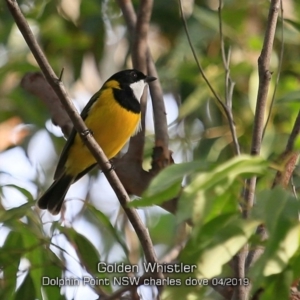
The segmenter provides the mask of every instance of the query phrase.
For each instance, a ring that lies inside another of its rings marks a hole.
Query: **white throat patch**
[[[131,88],[137,100],[140,102],[140,100],[144,90],[144,88],[147,84],[144,80],[140,80],[140,81],[130,84],[130,88]]]

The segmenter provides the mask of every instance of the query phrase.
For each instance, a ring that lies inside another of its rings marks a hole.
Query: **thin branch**
[[[228,54],[227,58],[226,55],[224,41],[223,29],[222,22],[222,12],[223,0],[219,0],[219,6],[218,10],[219,16],[219,30],[221,46],[222,59],[225,71],[225,104],[227,112],[226,114],[230,128],[231,133],[233,140],[234,145],[236,154],[240,156],[240,147],[237,136],[236,131],[235,125],[232,112],[232,101],[233,91],[235,83],[232,80],[230,74],[230,66],[231,48],[229,48]]]
[[[153,175],[158,173],[160,170],[173,163],[172,154],[168,147],[169,143],[168,126],[166,117],[167,113],[165,107],[162,88],[159,80],[156,80],[150,87],[150,91],[152,102],[153,111],[154,119],[155,143],[155,147],[153,151],[153,158],[156,158],[156,160],[152,162],[152,167],[151,172]],[[157,78],[159,77],[154,63],[148,48],[148,73]],[[160,151],[159,155],[156,154]]]
[[[229,99],[228,97],[229,91],[228,93],[229,86],[230,72],[229,65],[230,57],[230,53],[228,53],[228,57],[226,57],[225,47],[224,40],[223,31],[222,18],[222,14],[223,0],[219,0],[218,14],[219,16],[218,21],[219,19],[219,34],[220,38],[221,50],[223,64],[225,71],[225,101],[226,105]]]
[[[286,148],[285,150],[281,155],[279,159],[279,163],[283,164],[283,170],[281,171],[277,171],[276,176],[273,183],[273,187],[280,184],[281,185],[285,188],[287,187],[289,183],[298,160],[299,155],[299,151],[295,151],[294,147],[295,143],[296,140],[299,135],[300,131],[300,110],[296,119],[291,133],[287,142]]]
[[[152,57],[147,43],[147,49],[146,53],[147,57],[147,74],[158,78],[154,83],[153,81],[149,87],[152,101],[155,131],[155,145],[153,152],[152,168],[149,173],[142,168],[142,157],[141,157],[143,146],[144,141],[143,137],[135,137],[130,140],[130,146],[127,153],[122,157],[115,160],[114,164],[118,175],[128,192],[140,196],[147,187],[155,175],[163,168],[173,162],[171,155],[171,151],[168,148],[168,141],[169,141],[165,107],[163,99],[163,93]],[[118,0],[118,3],[121,9],[129,31],[129,36],[132,40],[135,35],[135,30],[137,22],[137,17],[131,0]],[[176,212],[178,199],[171,199],[160,206],[173,213]],[[127,172],[130,168],[131,172]],[[137,151],[134,149],[140,149]]]
[[[234,273],[235,271],[234,277],[239,278],[244,278],[245,276],[245,262],[247,258],[248,252],[248,244],[246,244],[233,259]],[[249,288],[245,286],[235,286],[234,291],[231,299],[234,300],[243,300],[248,299]]]
[[[290,179],[292,191],[294,196],[297,201],[298,199],[298,197],[295,184],[294,183],[293,177],[291,177],[291,181]]]
[[[148,44],[147,40],[150,23],[151,16],[153,4],[153,0],[140,0],[140,5],[138,11],[133,38],[132,57],[133,66],[142,72],[146,73],[147,69],[147,58]]]
[[[259,258],[264,252],[265,248],[264,246],[258,245],[260,246],[255,246],[255,248],[250,250],[248,253],[245,263],[246,273],[250,268]],[[264,225],[265,224],[262,224],[258,226],[256,230],[256,235],[259,236],[261,242],[266,241],[268,238],[268,234]]]
[[[275,86],[273,93],[271,102],[270,107],[268,113],[267,120],[266,120],[263,132],[263,137],[264,137],[266,130],[268,124],[271,116],[272,109],[274,105],[275,99],[276,94],[279,83],[281,72],[283,60],[284,48],[284,26],[283,11],[283,7],[282,0],[280,2],[280,8],[281,32],[280,30],[281,36],[281,44],[279,58],[279,62],[278,69]]]
[[[214,97],[217,101],[217,103],[222,109],[221,111],[225,116],[229,124],[230,131],[233,139],[235,152],[237,156],[240,153],[239,146],[237,139],[235,127],[231,110],[228,109],[228,108],[223,102],[211,84],[206,76],[204,71],[197,57],[197,55],[191,40],[186,20],[184,16],[181,0],[178,0],[179,4],[180,11],[180,15],[183,22],[184,27],[188,41],[195,60],[200,73],[205,82],[209,88]]]
[[[253,155],[259,155],[261,147],[262,141],[262,137],[264,125],[264,116],[266,108],[267,99],[271,77],[271,73],[269,69],[270,61],[273,45],[275,34],[278,15],[279,5],[280,0],[272,0],[270,6],[268,18],[264,40],[262,51],[258,61],[259,83],[257,98],[256,107],[253,130],[252,136],[251,153]],[[246,181],[246,184],[244,196],[245,204],[243,208],[243,214],[246,219],[249,214],[249,209],[253,206],[255,186],[256,186],[256,177],[252,177],[252,178]]]
[[[147,65],[148,75],[155,76],[153,77],[159,78],[149,86],[152,101],[154,120],[155,142],[155,146],[163,148],[163,159],[162,159],[165,163],[163,167],[170,164],[170,152],[168,149],[168,144],[169,140],[168,133],[168,129],[166,117],[166,111],[163,98],[163,92],[160,84],[159,77],[149,48],[147,44]],[[121,9],[128,28],[131,36],[135,36],[135,30],[137,21],[137,17],[131,0],[118,0],[119,5]]]
[[[137,17],[133,6],[132,1],[128,0],[117,0],[118,3],[122,11],[124,18],[129,30],[131,38],[132,37],[133,37],[135,30]]]
[[[233,91],[235,83],[231,81],[230,72],[230,66],[231,48],[229,48],[227,58],[226,55],[224,41],[222,21],[222,14],[223,0],[219,0],[218,15],[219,13],[219,28],[221,48],[222,58],[223,64],[225,71],[225,104],[229,112],[230,117],[229,122],[232,127],[232,134],[235,147],[237,155],[240,155],[240,148],[237,137],[232,113],[232,103]],[[238,254],[234,258],[232,261],[233,265],[234,275],[238,278],[242,278],[245,273],[244,265],[245,259],[246,261],[248,247],[244,246]],[[234,291],[231,295],[229,294],[227,295],[228,299],[234,295]],[[225,288],[225,290],[219,290],[223,292],[228,292]],[[234,290],[238,289],[235,286]]]
[[[36,59],[48,82],[55,92],[64,106],[72,121],[77,132],[79,132],[82,137],[84,142],[95,158],[115,192],[127,216],[136,232],[142,246],[147,261],[153,263],[157,262],[157,260],[152,243],[148,231],[142,222],[136,210],[127,207],[127,204],[130,200],[124,188],[118,178],[115,172],[111,169],[111,165],[103,152],[89,131],[84,122],[76,110],[72,102],[65,91],[63,86],[55,74],[41,50],[22,13],[16,1],[14,0],[6,0],[9,9],[19,29]]]
[[[271,73],[269,69],[271,56],[275,35],[278,16],[279,4],[280,0],[271,0],[271,1],[262,51],[258,60],[259,84],[256,106],[253,131],[252,135],[251,154],[259,156],[262,142],[264,123],[264,116],[266,108],[267,98],[271,77]],[[248,218],[250,210],[253,206],[254,202],[254,196],[257,177],[255,176],[247,180],[246,180],[243,194],[244,202],[242,206],[242,213],[244,218]],[[236,276],[240,278],[245,278],[245,265],[247,257],[248,245],[245,245],[236,258],[237,272]],[[233,300],[241,300],[246,299],[249,292],[249,287],[240,285],[234,291]]]
[[[297,137],[298,138],[300,131],[300,111],[299,111],[296,119],[291,133],[288,140],[286,148],[286,151],[294,151],[294,148]]]
[[[197,57],[197,55],[191,40],[187,24],[186,20],[184,16],[181,0],[178,0],[180,12],[180,15],[183,22],[184,27],[188,41],[190,47],[199,70],[201,75],[209,88],[213,95],[217,100],[224,110],[225,112],[226,108],[223,102],[210,83],[207,77],[206,76],[204,71]]]
[[[110,300],[119,299],[123,294],[144,284],[145,280],[150,278],[151,276],[153,279],[153,274],[150,274],[148,273],[138,278],[137,282],[139,282],[136,284],[134,283],[130,285],[125,286],[120,288],[109,296],[108,297],[104,297],[103,300]]]
[[[153,4],[153,0],[140,0],[140,4],[138,14],[136,20],[136,24],[134,32],[132,46],[131,54],[132,59],[133,67],[145,73],[147,72],[147,53],[148,45],[147,40]],[[128,152],[139,158],[140,162],[142,161],[145,141],[145,116],[147,101],[147,94],[145,90],[140,102],[142,115],[141,120],[142,129],[136,136],[131,139]]]
[[[147,69],[149,75],[156,77],[158,76],[147,42],[147,36],[152,9],[153,4],[153,0],[141,0],[137,18],[131,1],[118,0],[131,33],[134,38],[132,50],[132,59],[134,67],[145,72]],[[154,115],[155,143],[156,147],[163,147],[162,166],[160,166],[159,170],[171,163],[170,152],[168,149],[168,134],[165,108],[163,98],[163,92],[158,79],[150,85],[150,90]],[[141,146],[139,149],[143,149]]]

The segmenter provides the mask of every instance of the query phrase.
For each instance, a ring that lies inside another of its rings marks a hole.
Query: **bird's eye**
[[[137,73],[136,72],[132,72],[131,74],[134,79],[138,78],[137,77]]]

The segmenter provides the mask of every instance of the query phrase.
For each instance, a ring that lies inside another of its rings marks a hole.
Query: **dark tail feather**
[[[59,213],[61,209],[65,196],[70,186],[73,182],[74,178],[72,176],[64,174],[63,176],[58,179],[53,182],[53,183],[40,199],[38,200],[38,204],[39,208],[44,209],[48,209],[51,213],[55,215]]]

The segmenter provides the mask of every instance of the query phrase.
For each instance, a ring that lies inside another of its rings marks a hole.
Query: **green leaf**
[[[195,161],[191,162],[171,165],[160,172],[151,182],[149,186],[142,196],[142,199],[134,200],[127,205],[130,207],[142,207],[154,205],[163,203],[163,202],[178,196],[181,190],[181,184],[184,176],[194,173],[193,172],[207,169],[208,164],[202,161]]]
[[[44,250],[41,242],[39,238],[31,231],[27,229],[22,232],[22,236],[25,249],[24,248],[23,252],[30,263],[30,279],[35,287],[36,298],[42,299],[41,289],[42,267],[45,262],[44,257]]]
[[[277,227],[279,233],[273,235],[270,241],[270,248],[275,250],[272,254],[271,251],[267,251],[268,258],[265,266],[263,270],[263,275],[267,276],[280,273],[285,269],[289,262],[289,261],[299,248],[300,224],[292,226],[289,222],[281,222]]]
[[[298,248],[297,252],[292,258],[290,261],[290,268],[293,270],[294,278],[295,279],[300,277],[300,249]]]
[[[8,235],[3,245],[0,249],[0,267],[3,271],[3,276],[6,283],[5,285],[5,289],[6,299],[10,298],[13,294],[16,288],[17,273],[22,255],[22,251],[19,250],[23,246],[21,234],[20,233],[11,231]]]
[[[300,90],[295,91],[289,92],[282,97],[277,100],[276,103],[277,104],[285,103],[288,102],[288,103],[292,102],[299,103],[300,97]]]
[[[34,201],[34,199],[31,193],[27,190],[26,189],[16,185],[12,184],[5,184],[7,185],[2,185],[1,188],[5,187],[12,188],[16,189],[17,190],[25,196],[29,202],[33,203]]]
[[[141,199],[135,200],[129,203],[128,204],[129,207],[144,207],[154,205],[158,205],[179,195],[181,189],[182,189],[181,185],[181,181],[176,183],[175,183],[167,188],[166,190],[158,192],[157,194],[151,196],[145,197]]]
[[[286,191],[279,187],[277,187],[270,191],[264,191],[258,194],[257,199],[257,203],[253,210],[252,216],[265,224],[269,236],[267,241],[264,244],[264,252],[252,268],[250,273],[252,277],[256,278],[254,284],[254,288],[258,288],[266,279],[272,275],[279,275],[291,265],[294,260],[294,256],[298,257],[299,249],[300,226],[298,220],[298,214],[300,210],[299,201],[295,199]]]
[[[290,299],[290,287],[292,283],[293,278],[291,270],[287,270],[275,276],[270,276],[266,281],[264,291],[260,298],[261,300],[278,299]]]
[[[234,255],[245,245],[255,230],[255,229],[259,223],[258,221],[243,220],[236,214],[224,214],[215,218],[196,230],[181,255],[181,260],[186,263],[191,264],[196,264],[197,266],[196,274],[198,278],[211,278],[217,276],[221,273],[224,264],[231,260]]]
[[[52,278],[61,278],[63,268],[59,265],[52,264],[50,265],[45,265],[43,269],[43,277]],[[43,292],[47,295],[47,299],[66,299],[61,294],[60,288],[58,286],[44,285],[43,288]],[[49,257],[45,256],[45,261],[46,263],[49,259]],[[50,252],[49,250],[48,253]],[[52,254],[51,257],[53,254],[52,252]]]
[[[216,167],[210,172],[203,173],[196,176],[191,184],[188,188],[191,192],[201,189],[205,190],[217,186],[224,190],[228,186],[234,181],[236,177],[242,174],[253,175],[263,174],[266,170],[268,163],[262,158],[257,156],[255,157],[247,155],[241,155],[235,157],[228,161]],[[227,183],[224,187],[224,181],[225,179]],[[221,182],[222,186],[217,185]]]
[[[67,239],[73,246],[79,258],[81,263],[87,270],[90,274],[95,274],[97,271],[97,266],[99,262],[99,254],[97,250],[93,244],[84,236],[78,233],[72,228],[60,227],[60,231],[65,235]]]
[[[20,287],[17,291],[15,295],[15,300],[21,300],[19,299],[26,300],[33,300],[37,298],[40,299],[42,299],[40,295],[39,298],[36,294],[35,286],[30,272],[29,271],[25,279]]]
[[[99,210],[94,207],[95,206],[89,205],[89,207],[88,211],[93,214],[93,215],[97,220],[98,224],[99,222],[102,228],[104,227],[108,230],[110,235],[112,235],[122,248],[127,257],[129,254],[129,252],[126,244],[120,234],[117,230],[111,223],[108,217],[103,213]],[[111,247],[113,246],[111,245],[110,245]]]
[[[293,20],[285,18],[284,21],[288,23],[298,30],[300,33],[300,22],[297,22]]]
[[[4,222],[3,223],[19,219],[25,216],[31,208],[33,204],[29,202],[19,206],[8,210],[0,210],[0,222]]]
[[[253,217],[261,220],[265,223],[270,234],[276,233],[278,224],[280,224],[284,219],[293,220],[295,223],[298,218],[298,213],[300,210],[300,202],[280,187],[276,187],[275,189],[271,190],[265,190],[257,194],[256,202],[257,202],[252,211],[252,215]]]
[[[176,220],[173,214],[165,213],[158,217],[158,220],[155,220],[155,226],[152,225],[150,220],[150,227],[148,224],[148,226],[153,244],[164,244],[171,245],[174,243],[174,239],[176,238],[178,233],[178,229],[176,226]]]
[[[185,187],[179,201],[179,208],[177,212],[178,221],[186,220],[192,217],[194,224],[203,220],[211,218],[210,212],[214,211],[214,214],[221,213],[222,203],[229,203],[229,207],[224,208],[228,211],[237,211],[234,207],[238,202],[240,190],[244,181],[237,183],[236,178],[243,174],[261,174],[267,170],[267,162],[263,159],[259,157],[254,157],[246,155],[240,155],[220,165],[215,167],[210,171],[201,173],[192,178],[191,183]],[[233,184],[235,185],[235,189],[233,188]]]
[[[198,274],[203,278],[211,278],[216,276],[220,274],[222,270],[224,264],[230,261],[235,254],[245,245],[253,232],[258,225],[258,222],[251,221],[242,223],[238,225],[242,226],[238,228],[229,226],[224,230],[220,230],[219,234],[216,238],[220,238],[219,242],[209,246],[203,252],[198,261],[197,268]],[[223,233],[225,237],[226,235],[226,240],[221,236]]]
[[[206,170],[210,164],[206,162],[202,161],[194,161],[190,162],[172,165],[162,170],[151,182],[149,186],[143,195],[146,197],[152,196],[160,192],[165,190],[179,181],[181,182],[183,179],[183,177],[191,174],[196,171],[202,171]]]
[[[194,15],[196,19],[197,19],[199,23],[212,29],[215,33],[219,33],[218,20],[218,15],[215,11],[207,10],[209,9],[204,9],[198,6],[196,6],[194,10]],[[228,35],[232,37],[235,35],[235,31],[230,28],[227,24],[223,24],[223,33],[224,35]]]

